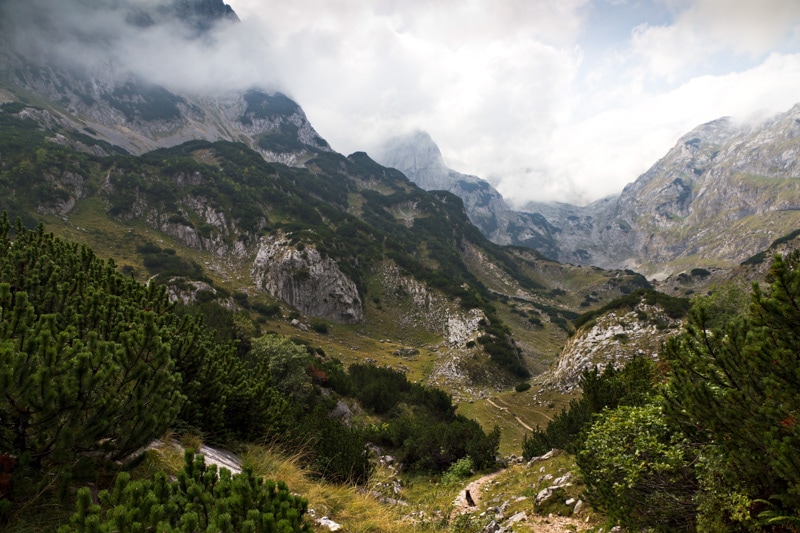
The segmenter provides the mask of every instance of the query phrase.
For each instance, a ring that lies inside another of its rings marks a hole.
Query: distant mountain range
[[[389,141],[376,157],[378,161],[400,170],[426,190],[443,189],[462,197],[471,220],[494,242],[532,247],[546,256],[561,262],[612,268],[630,268],[650,276],[660,277],[698,267],[730,267],[766,248],[773,240],[800,227],[800,105],[762,122],[740,124],[725,118],[702,125],[683,136],[666,155],[618,195],[583,206],[560,203],[529,203],[522,211],[512,211],[489,183],[473,176],[466,176],[446,168],[437,147],[427,134],[419,133]]]

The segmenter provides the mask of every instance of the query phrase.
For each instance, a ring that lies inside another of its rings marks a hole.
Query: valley
[[[283,499],[286,505],[265,504],[249,518],[231,518],[228,500],[208,504],[207,528],[232,531],[283,518],[286,531],[333,531],[323,516],[351,531],[607,531],[615,524],[705,524],[761,527],[770,490],[782,497],[774,513],[797,513],[797,475],[787,458],[797,449],[794,328],[800,221],[800,107],[745,126],[724,118],[696,127],[618,195],[583,206],[534,202],[514,210],[487,181],[449,169],[431,136],[423,131],[388,141],[378,153],[339,154],[316,132],[299,103],[279,91],[248,87],[195,93],[157,84],[111,61],[77,65],[17,46],[22,28],[6,28],[0,37],[0,205],[2,221],[0,398],[0,454],[14,462],[15,491],[0,494],[0,521],[16,531],[88,531],[92,520],[112,525],[114,508],[142,511],[131,494],[144,490],[178,520],[192,520],[185,487],[217,496],[229,490]],[[172,2],[122,18],[124,26],[182,28],[189,40],[209,38],[217,24],[237,24],[238,17],[222,1]],[[179,450],[211,444],[241,454],[250,478],[217,476]],[[753,434],[725,433],[733,424],[714,425],[702,408],[712,404],[730,418],[750,417]],[[766,474],[736,451],[764,444],[778,466]],[[634,480],[621,495],[608,463]],[[743,469],[722,469],[712,458],[719,451]],[[642,497],[656,518],[624,506]],[[476,507],[460,501],[467,486],[479,494]],[[138,439],[168,443],[141,454]],[[164,381],[162,394],[137,387]],[[613,447],[631,437],[645,439],[620,450]],[[131,489],[99,492],[132,479]],[[36,526],[41,508],[57,510]],[[706,489],[714,482],[726,488],[722,496]],[[723,505],[720,523],[707,510]],[[750,490],[763,477],[769,487]]]

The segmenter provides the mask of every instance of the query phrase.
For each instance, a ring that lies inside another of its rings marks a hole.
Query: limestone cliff
[[[667,154],[634,182],[626,186],[619,197],[603,200],[582,208],[574,206],[557,209],[541,204],[531,204],[528,209],[542,214],[558,230],[555,234],[558,245],[556,259],[611,268],[630,268],[658,277],[695,267],[731,266],[768,247],[771,241],[800,227],[800,105],[787,112],[762,122],[739,124],[730,119],[721,119],[700,126],[681,138]]]
[[[569,392],[578,388],[581,374],[584,370],[596,367],[601,369],[610,364],[618,368],[635,356],[657,358],[661,345],[666,339],[679,331],[683,321],[669,317],[658,305],[651,305],[642,301],[632,309],[621,309],[604,314],[577,331],[566,343],[553,368],[540,378],[544,384],[564,392]]]
[[[364,320],[362,301],[355,283],[344,274],[333,259],[324,256],[312,245],[293,245],[288,237],[282,234],[276,234],[261,238],[256,257],[251,269],[251,276],[257,287],[292,306],[304,314],[346,324],[360,323]]]

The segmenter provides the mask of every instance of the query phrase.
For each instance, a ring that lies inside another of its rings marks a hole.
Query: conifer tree
[[[736,520],[754,523],[756,516],[734,518],[736,513],[753,514],[769,509],[773,515],[800,518],[800,355],[800,273],[797,254],[785,259],[776,255],[768,278],[769,288],[765,290],[754,284],[750,308],[744,316],[728,320],[723,327],[712,327],[712,310],[701,304],[694,309],[685,333],[667,344],[664,352],[672,371],[666,392],[667,414],[681,425],[686,434],[716,459],[706,462],[716,466],[700,475],[713,480],[713,493],[725,494],[726,501],[739,502],[738,509],[727,508],[727,523],[716,520],[717,527],[728,527]],[[758,500],[769,503],[773,508],[752,504]],[[711,512],[723,513],[718,507]]]
[[[6,215],[0,222],[0,452],[13,454],[25,465],[38,469],[68,465],[85,456],[120,459],[160,436],[174,420],[184,400],[180,390],[181,378],[174,368],[173,352],[181,348],[186,327],[172,313],[163,288],[141,285],[117,272],[114,263],[99,260],[88,247],[67,243],[39,229],[27,232],[18,222],[13,240]]]
[[[69,524],[60,528],[59,533],[89,533],[155,531],[166,533],[197,533],[209,531],[231,533],[277,533],[310,532],[311,528],[303,518],[307,508],[307,500],[291,494],[285,483],[259,479],[248,466],[242,473],[233,475],[226,469],[217,470],[216,465],[206,465],[204,459],[188,450],[185,455],[185,466],[173,482],[161,471],[151,480],[132,480],[126,472],[119,474],[112,489],[101,491],[98,496],[99,504],[93,504],[89,488],[82,488],[78,493],[77,510]]]

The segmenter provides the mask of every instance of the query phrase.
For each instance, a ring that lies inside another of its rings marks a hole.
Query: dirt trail
[[[469,483],[459,494],[453,502],[454,507],[451,515],[451,519],[456,516],[473,510],[480,505],[482,494],[482,486],[493,479],[504,471],[499,469],[499,471],[483,476]],[[468,490],[476,506],[471,506],[466,499],[466,493]]]
[[[541,516],[529,512],[526,520],[518,522],[514,527],[518,531],[531,531],[537,533],[553,533],[578,532],[590,530],[595,525],[579,518],[555,516]],[[468,484],[459,494],[453,502],[454,506],[450,516],[451,523],[456,516],[476,511],[480,508],[483,491],[483,486],[505,471],[501,470],[477,479]],[[467,501],[466,496],[468,490],[475,505],[471,506]]]
[[[510,412],[507,407],[500,406],[495,403],[492,399],[487,398],[487,402],[496,408],[505,412],[509,414],[514,417],[517,422],[522,426],[529,431],[534,431],[534,429],[528,425],[516,415]],[[550,419],[549,417],[546,418]],[[546,416],[548,415],[543,415]]]

